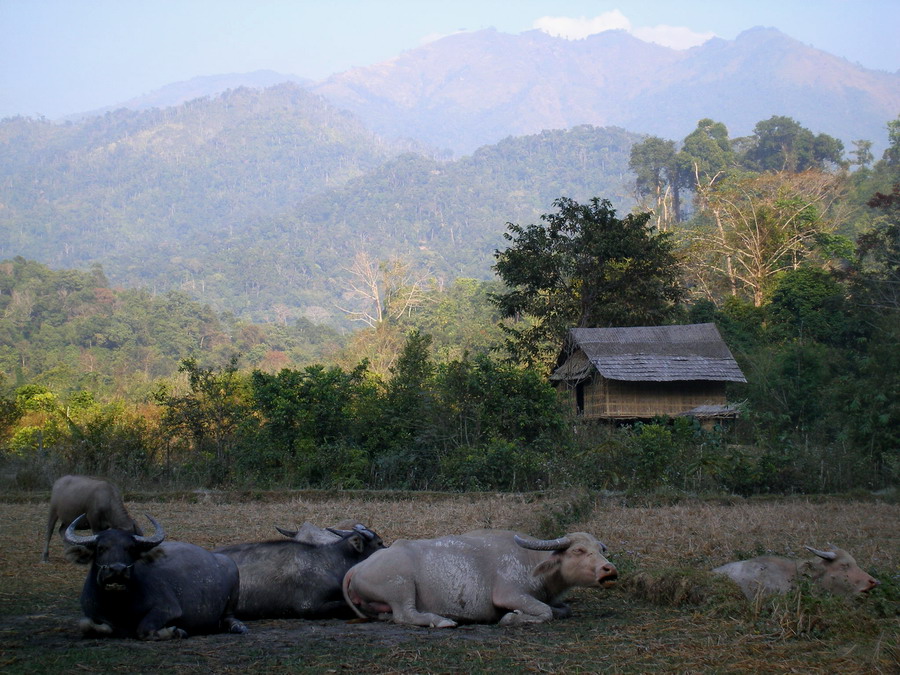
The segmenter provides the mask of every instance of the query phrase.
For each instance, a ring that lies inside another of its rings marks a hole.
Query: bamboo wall
[[[725,383],[712,381],[670,382],[629,382],[608,380],[597,375],[583,384],[583,416],[588,419],[610,419],[651,418],[658,415],[673,416],[701,405],[722,405],[726,403]],[[573,410],[577,411],[578,396],[574,387],[560,383]]]

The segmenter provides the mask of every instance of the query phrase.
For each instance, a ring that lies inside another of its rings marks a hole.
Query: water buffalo
[[[127,530],[139,535],[142,531],[126,510],[120,492],[116,486],[108,482],[78,475],[67,475],[58,479],[52,487],[45,545],[41,558],[43,562],[49,561],[49,547],[56,521],[60,521],[59,531],[61,535],[79,515],[86,514],[86,525],[95,533],[111,528]]]
[[[190,634],[220,632],[243,633],[247,629],[234,616],[239,588],[238,568],[231,559],[191,544],[180,542],[162,542],[166,535],[161,525],[148,515],[155,529],[153,536],[145,537],[120,529],[108,529],[89,536],[75,535],[80,518],[72,522],[64,532],[64,541],[75,549],[86,551],[92,562],[80,597],[84,617],[78,625],[86,636],[135,637],[146,640],[161,640],[185,637]]]
[[[458,622],[499,622],[504,625],[541,622],[570,615],[570,609],[560,601],[566,590],[576,586],[593,587],[610,585],[617,577],[617,570],[604,556],[605,546],[588,533],[573,533],[554,540],[531,540],[509,530],[479,530],[465,534],[425,540],[400,540],[352,568],[345,577],[343,584],[345,600],[361,616],[409,624],[442,628],[456,626]]]
[[[307,543],[318,544],[331,543],[341,538],[341,535],[334,532],[337,530],[347,530],[356,529],[361,532],[366,530],[371,531],[356,520],[346,518],[331,528],[321,528],[307,521],[302,524],[297,530],[292,530],[280,527],[276,525],[275,527],[278,532],[287,538]]]
[[[240,544],[216,548],[215,552],[229,556],[238,566],[240,573],[240,593],[236,616],[246,619],[292,617],[312,618],[351,615],[342,597],[341,581],[348,569],[385,546],[377,534],[360,524],[353,530],[330,530],[337,538],[327,543],[311,543],[289,539]]]
[[[758,595],[767,595],[787,592],[795,588],[799,578],[808,577],[815,586],[835,594],[848,597],[867,592],[877,586],[879,582],[861,569],[851,555],[842,549],[833,548],[828,552],[805,546],[814,556],[806,560],[796,560],[782,557],[764,556],[729,563],[713,569],[714,573],[726,575],[737,583],[746,597],[752,599]]]

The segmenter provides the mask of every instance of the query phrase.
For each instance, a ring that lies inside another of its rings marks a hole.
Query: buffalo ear
[[[71,546],[67,546],[64,555],[71,562],[77,564],[88,564],[93,560],[94,554],[93,550],[87,547],[80,545],[73,545]]]
[[[537,565],[532,572],[532,576],[542,576],[551,574],[559,569],[561,565],[561,558],[554,555]]]
[[[365,546],[365,542],[363,537],[359,533],[355,533],[351,535],[345,539],[352,549],[359,553],[363,552]]]
[[[140,559],[147,563],[151,563],[157,560],[165,555],[165,551],[161,546],[156,546],[140,554]]]

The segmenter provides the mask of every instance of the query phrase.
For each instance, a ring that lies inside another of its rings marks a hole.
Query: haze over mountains
[[[777,114],[792,117],[810,130],[842,139],[849,151],[853,139],[871,140],[877,157],[886,145],[886,123],[900,112],[900,75],[868,70],[802,44],[774,30],[756,28],[731,41],[714,40],[688,51],[671,50],[614,30],[573,42],[534,31],[515,36],[489,30],[450,36],[377,65],[355,69],[315,83],[272,72],[210,76],[174,84],[132,102],[58,124],[21,117],[0,121],[0,259],[20,255],[59,267],[81,267],[100,263],[113,284],[144,285],[155,290],[180,288],[217,308],[256,320],[302,316],[339,324],[338,305],[352,255],[361,251],[380,259],[404,255],[447,281],[459,276],[490,278],[494,250],[502,245],[507,222],[534,223],[558,196],[609,198],[622,214],[634,204],[628,161],[631,145],[648,133],[680,141],[706,116],[725,123],[732,137],[748,134],[756,123]]]
[[[731,41],[716,38],[690,50],[677,50],[642,41],[623,31],[605,31],[577,41],[557,38],[536,29],[516,36],[489,30],[452,35],[406,52],[389,61],[337,74],[318,84],[267,71],[214,78],[198,78],[121,105],[134,108],[182,103],[190,95],[212,95],[238,85],[258,87],[285,80],[300,83],[336,106],[353,112],[370,128],[383,135],[409,137],[432,146],[462,154],[511,135],[515,136],[585,124],[622,127],[634,132],[681,140],[705,116],[725,123],[733,137],[749,134],[757,122],[777,114],[792,117],[808,128],[840,138],[849,150],[852,140],[870,139],[877,154],[886,146],[885,123],[900,111],[900,74],[874,71],[806,45],[774,29],[756,26]]]

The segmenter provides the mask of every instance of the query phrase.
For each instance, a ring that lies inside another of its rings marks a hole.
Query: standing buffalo
[[[354,565],[385,546],[377,534],[359,524],[352,530],[328,529],[337,538],[327,543],[311,543],[288,539],[272,541],[240,544],[217,548],[215,552],[229,556],[238,566],[240,573],[240,592],[237,615],[244,619],[294,617],[330,617],[350,613],[342,597],[341,582],[346,572]]]
[[[89,527],[95,534],[105,529],[116,528],[129,531],[139,535],[143,532],[127,512],[118,488],[111,483],[79,475],[67,475],[57,479],[52,488],[44,551],[42,555],[42,561],[47,562],[49,558],[49,547],[56,521],[60,521],[60,535],[82,514],[86,515],[85,527]]]
[[[747,598],[752,599],[757,596],[788,592],[796,587],[799,578],[808,577],[818,587],[838,595],[848,597],[867,592],[877,586],[879,582],[861,569],[851,555],[844,550],[835,548],[829,551],[822,551],[805,546],[814,556],[804,561],[800,561],[781,557],[765,556],[729,563],[713,569],[714,573],[726,575],[737,583]]]
[[[345,599],[360,616],[392,620],[401,623],[442,628],[456,626],[458,622],[499,622],[504,625],[541,622],[570,615],[570,609],[560,601],[566,590],[577,586],[590,587],[605,586],[617,579],[617,570],[604,556],[605,546],[588,533],[573,533],[554,540],[530,540],[510,531],[480,530],[465,534],[427,540],[399,540],[351,569],[345,577],[343,584]]]
[[[151,538],[118,529],[108,529],[88,537],[74,534],[80,518],[71,523],[64,533],[65,543],[85,549],[93,560],[82,591],[81,604],[85,617],[78,623],[85,636],[135,637],[147,640],[162,640],[185,637],[190,634],[220,632],[243,633],[247,629],[234,616],[239,588],[238,568],[231,559],[191,544],[179,542],[162,543],[165,535],[162,525],[147,515],[156,530]]]

